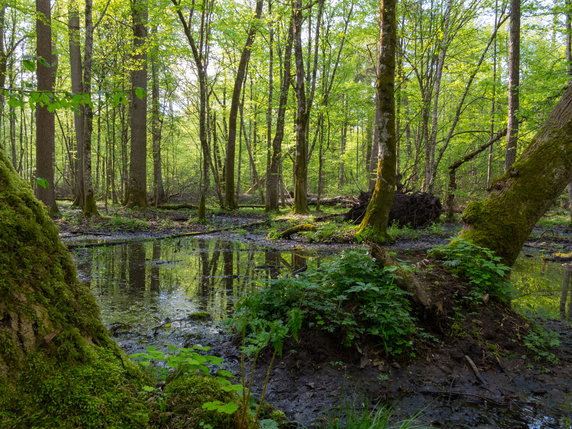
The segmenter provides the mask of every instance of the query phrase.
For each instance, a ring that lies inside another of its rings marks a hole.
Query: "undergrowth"
[[[415,322],[410,313],[409,294],[394,285],[396,267],[381,269],[369,255],[358,251],[346,251],[336,258],[323,263],[320,267],[306,271],[295,278],[283,278],[262,282],[264,288],[258,293],[245,297],[238,303],[232,323],[237,330],[244,333],[248,340],[256,344],[259,338],[264,338],[280,349],[282,341],[287,337],[297,338],[302,327],[318,329],[337,336],[345,346],[353,346],[367,337],[382,347],[388,355],[398,355],[412,351],[412,339],[415,329]]]
[[[442,260],[445,267],[451,274],[466,279],[473,287],[472,292],[476,298],[481,298],[487,295],[499,302],[509,305],[514,293],[514,289],[508,279],[509,267],[501,263],[501,258],[495,255],[491,250],[476,245],[466,240],[456,238],[451,240],[449,244],[435,247],[428,254]]]

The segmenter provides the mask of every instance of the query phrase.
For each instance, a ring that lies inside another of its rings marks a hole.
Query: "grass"
[[[416,422],[420,419],[421,412],[415,414],[411,417],[403,420],[395,421],[392,408],[384,406],[379,406],[372,408],[364,408],[358,411],[353,407],[342,407],[337,415],[329,418],[325,424],[324,429],[340,429],[344,428],[359,429],[415,429],[428,428],[429,426],[420,425]]]

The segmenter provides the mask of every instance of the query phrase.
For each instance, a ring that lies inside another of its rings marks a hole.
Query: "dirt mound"
[[[388,358],[378,347],[364,339],[359,347],[347,348],[341,345],[339,339],[319,331],[306,332],[299,342],[292,341],[287,344],[284,355],[272,369],[267,390],[267,400],[299,424],[309,427],[321,427],[325,415],[337,415],[339,407],[384,404],[393,406],[395,419],[409,417],[421,412],[418,423],[447,428],[571,428],[572,381],[569,376],[572,371],[572,329],[565,323],[551,322],[549,327],[559,334],[561,346],[550,350],[554,355],[551,362],[531,353],[523,344],[523,339],[532,332],[530,323],[507,307],[492,301],[478,302],[468,299],[468,287],[445,271],[437,261],[427,261],[422,254],[414,254],[413,258],[426,283],[431,285],[432,300],[437,304],[430,310],[418,313],[419,329],[415,342],[414,355],[397,359]],[[262,363],[255,371],[255,385],[262,386],[267,367]]]
[[[429,225],[437,221],[443,210],[439,199],[432,194],[421,192],[406,193],[396,192],[390,214],[389,224],[396,223],[402,226],[408,226],[414,228],[421,228]],[[361,221],[365,213],[371,194],[370,192],[361,192],[359,198],[359,202],[352,207],[345,215],[345,220],[352,221],[357,224]]]

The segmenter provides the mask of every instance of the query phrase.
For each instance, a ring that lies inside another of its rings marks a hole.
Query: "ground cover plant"
[[[268,326],[279,327],[296,339],[302,328],[319,330],[338,336],[345,346],[352,346],[367,338],[377,343],[389,355],[400,355],[412,351],[412,341],[415,330],[415,322],[411,314],[409,295],[394,284],[395,276],[393,266],[381,270],[374,259],[363,251],[344,251],[339,257],[323,263],[318,268],[309,270],[293,278],[283,278],[264,282],[263,291],[245,298],[238,303],[233,323],[241,331],[252,338],[256,338],[261,331],[272,330]]]

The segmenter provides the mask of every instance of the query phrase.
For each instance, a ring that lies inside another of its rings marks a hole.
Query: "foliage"
[[[318,329],[339,336],[346,346],[354,345],[365,337],[370,337],[385,349],[387,354],[398,355],[411,350],[411,340],[414,330],[414,322],[410,313],[409,295],[394,285],[395,267],[380,269],[369,255],[356,251],[345,251],[341,256],[324,263],[319,267],[303,273],[298,278],[284,278],[265,282],[266,287],[259,293],[243,298],[237,305],[233,323],[236,329],[245,332],[252,343],[270,342],[281,351],[281,343],[286,336],[297,338],[302,326]]]
[[[311,241],[326,243],[345,243],[355,241],[355,233],[357,229],[356,225],[345,223],[328,222],[319,226],[319,227],[316,231],[304,233]]]
[[[195,346],[188,348],[169,346],[167,353],[150,346],[146,348],[146,352],[129,355],[131,359],[148,369],[154,380],[166,381],[167,385],[164,390],[150,386],[144,386],[143,391],[154,395],[161,411],[165,412],[170,406],[171,396],[175,391],[179,395],[190,389],[197,394],[197,384],[207,386],[209,400],[199,404],[203,409],[232,416],[239,408],[239,398],[234,394],[243,390],[243,386],[239,384],[232,384],[228,379],[234,375],[226,370],[216,370],[216,376],[210,377],[214,367],[222,365],[223,359],[219,357],[200,353],[208,351],[209,347]],[[226,427],[233,427],[230,421],[225,420]],[[208,378],[210,380],[195,377],[198,375]],[[180,399],[174,399],[175,403],[180,403]],[[204,417],[202,411],[198,414]],[[223,392],[230,393],[226,396]],[[216,395],[217,391],[222,393]],[[183,377],[183,381],[178,380]],[[197,408],[196,404],[192,407]]]
[[[432,256],[442,259],[444,264],[448,271],[454,275],[461,276],[470,282],[473,286],[475,291],[483,297],[486,293],[492,298],[502,303],[509,304],[513,295],[513,289],[508,280],[508,273],[510,268],[500,262],[500,258],[494,255],[494,253],[488,249],[476,245],[468,241],[456,238],[451,240],[449,244],[435,247],[428,253]]]
[[[523,344],[527,347],[537,360],[545,360],[553,364],[558,363],[558,360],[554,354],[549,350],[560,345],[559,335],[555,332],[549,331],[537,324],[533,324],[532,330],[523,338]]]

